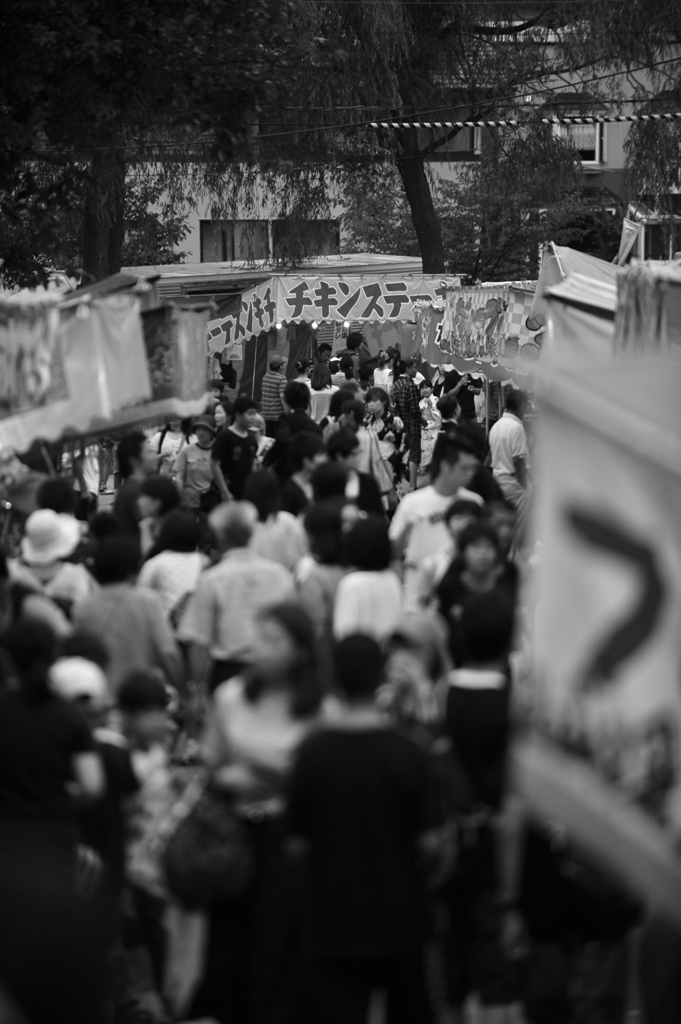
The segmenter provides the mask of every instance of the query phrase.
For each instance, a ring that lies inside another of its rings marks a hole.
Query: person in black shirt
[[[459,624],[465,656],[461,667],[449,674],[438,687],[442,731],[451,743],[453,757],[468,791],[468,806],[462,808],[466,841],[460,848],[456,868],[443,890],[443,900],[449,912],[450,927],[444,943],[448,997],[453,1006],[459,1010],[470,992],[477,991],[484,1006],[504,1005],[517,999],[513,973],[504,956],[500,940],[501,910],[497,896],[500,890],[496,867],[498,858],[494,820],[503,798],[509,725],[509,696],[508,657],[514,630],[514,603],[508,591],[497,590],[469,597],[462,607]]]
[[[456,395],[461,409],[461,418],[465,420],[477,420],[475,405],[475,395],[481,392],[483,385],[482,379],[478,377],[473,377],[470,373],[462,374],[456,370],[452,370],[445,377],[442,391],[443,395],[452,392]]]
[[[322,436],[322,429],[308,414],[310,403],[310,388],[304,383],[297,381],[290,381],[284,390],[282,398],[285,411],[280,418],[277,424],[274,443],[265,454],[263,465],[267,468],[272,468],[282,481],[288,478],[292,473],[287,454],[289,444],[293,437],[301,433],[310,433]]]
[[[355,432],[342,428],[329,436],[326,447],[330,460],[347,470],[348,477],[345,490],[346,499],[354,503],[360,511],[385,519],[385,510],[378,484],[372,475],[358,471],[357,466],[360,449],[360,442]]]
[[[308,854],[308,896],[314,969],[311,1019],[326,1024],[364,1024],[371,992],[376,986],[387,990],[388,1024],[428,1024],[432,1018],[423,972],[423,948],[430,935],[430,924],[422,857],[439,853],[440,819],[430,786],[426,755],[414,741],[397,731],[376,707],[373,698],[382,678],[382,654],[375,640],[355,634],[340,642],[335,651],[336,677],[348,703],[343,717],[308,738],[300,748],[291,779],[287,823],[292,849]]]
[[[279,496],[279,510],[297,516],[306,509],[313,499],[311,477],[315,467],[324,462],[326,458],[323,439],[316,434],[304,432],[294,436],[288,444],[287,458],[292,474],[282,485]]]
[[[158,471],[159,454],[153,451],[144,434],[140,431],[133,431],[122,438],[117,449],[120,474],[123,481],[116,495],[112,510],[115,517],[120,523],[126,537],[133,537],[138,543],[140,538],[139,527],[141,516],[138,506],[138,500],[143,482]]]
[[[498,536],[493,527],[487,522],[479,521],[471,524],[463,530],[458,539],[458,553],[437,587],[436,596],[439,611],[448,622],[451,654],[454,662],[457,667],[465,662],[467,655],[461,624],[462,613],[469,602],[479,595],[490,594],[497,591],[504,592],[509,600],[514,601],[517,582],[517,574],[513,565],[502,558]]]
[[[252,468],[257,449],[257,443],[251,431],[255,425],[258,412],[258,405],[253,399],[243,396],[237,399],[234,404],[234,422],[219,433],[213,443],[211,454],[211,467],[214,479],[223,501],[241,500],[244,487]]]

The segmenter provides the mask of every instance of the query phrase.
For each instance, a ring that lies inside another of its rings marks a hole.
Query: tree
[[[367,0],[351,3],[323,0],[296,6],[294,13],[298,37],[319,43],[310,47],[297,88],[261,113],[257,141],[260,169],[265,171],[270,200],[277,205],[277,216],[286,215],[299,196],[291,182],[291,170],[298,185],[303,177],[326,183],[327,189],[312,189],[315,216],[325,203],[328,210],[335,190],[341,191],[350,174],[384,161],[397,171],[426,272],[442,273],[448,259],[427,159],[446,150],[463,131],[459,128],[430,130],[372,127],[371,121],[451,121],[509,116],[523,108],[523,93],[535,93],[542,78],[573,66],[572,48],[585,49],[575,19],[594,5],[587,2],[519,5],[523,17],[507,2],[485,0],[457,3],[428,0]],[[555,145],[544,135],[549,165],[554,166]],[[561,153],[568,172],[576,154]],[[601,57],[604,44],[592,47],[591,60]]]
[[[52,251],[54,208],[67,208],[74,194],[83,201],[83,255],[85,270],[97,278],[119,269],[124,238],[126,179],[129,168],[140,164],[210,158],[221,162],[248,154],[254,116],[297,67],[298,43],[290,32],[291,3],[280,0],[114,0],[17,0],[1,7],[0,24],[0,215],[15,243],[2,253],[6,272],[28,265],[28,255],[19,245],[21,225],[43,210],[46,253]]]
[[[5,285],[30,286],[48,277],[55,267],[77,277],[81,275],[84,263],[83,252],[84,197],[82,191],[73,190],[65,195],[55,195],[52,203],[27,197],[23,202],[13,196],[15,216],[11,221],[0,221],[0,251],[5,255],[0,274]],[[179,263],[188,255],[177,248],[188,234],[186,206],[165,188],[163,175],[136,172],[131,173],[125,183],[122,244],[120,260],[123,267]]]
[[[450,272],[461,274],[467,283],[478,281],[531,279],[537,275],[540,243],[549,237],[561,244],[579,245],[588,230],[590,212],[581,194],[581,177],[570,146],[541,126],[527,133],[518,130],[494,133],[483,161],[463,165],[456,181],[432,180],[431,185],[435,212],[440,222],[445,255]],[[417,255],[419,250],[405,195],[398,192],[399,176],[394,166],[384,164],[361,175],[349,176],[345,193],[349,200],[344,223],[350,234],[350,246]]]

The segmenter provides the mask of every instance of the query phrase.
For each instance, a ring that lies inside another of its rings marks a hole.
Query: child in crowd
[[[393,729],[374,701],[383,673],[382,655],[377,642],[364,635],[352,635],[340,642],[335,650],[336,681],[347,702],[343,717],[308,737],[299,750],[292,777],[287,820],[292,852],[309,856],[308,890],[313,958],[312,1020],[333,1024],[364,1024],[370,996],[375,988],[386,989],[388,1024],[428,1024],[433,1019],[423,971],[423,948],[430,934],[424,858],[436,859],[440,849],[439,814],[432,800],[426,756],[413,741]]]
[[[433,384],[427,379],[423,379],[420,385],[420,407],[422,419],[422,434],[421,438],[422,468],[427,469],[431,461],[434,447],[441,424],[441,416],[437,407],[437,400],[433,393]]]

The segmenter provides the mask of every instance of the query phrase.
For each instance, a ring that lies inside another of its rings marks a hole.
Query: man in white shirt
[[[470,441],[462,437],[442,439],[436,451],[438,462],[437,474],[432,485],[407,494],[400,501],[390,526],[390,535],[395,557],[404,556],[405,578],[405,587],[409,586],[409,576],[415,572],[421,559],[436,552],[450,541],[446,520],[446,512],[455,497],[467,499],[483,505],[483,498],[466,488],[479,465],[479,460]]]
[[[527,407],[528,399],[524,392],[515,389],[506,396],[505,412],[492,428],[489,437],[493,474],[505,497],[517,511],[517,535],[521,532],[525,523],[530,502],[532,489],[529,477],[530,459],[526,432],[522,421]]]

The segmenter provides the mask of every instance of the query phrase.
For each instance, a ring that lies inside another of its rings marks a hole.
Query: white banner
[[[242,294],[241,312],[208,322],[209,355],[237,341],[250,338],[275,327],[277,323],[305,322],[386,321],[412,319],[414,302],[442,302],[448,290],[458,285],[460,279],[420,275],[361,274],[356,276],[336,275],[308,277],[289,275],[275,277]]]
[[[541,553],[532,592],[532,702],[535,725],[556,750],[572,755],[611,788],[613,813],[627,803],[647,820],[651,846],[671,857],[681,835],[681,425],[681,362],[661,357],[603,360],[548,375],[540,391],[539,441],[542,452],[542,474],[534,513]],[[659,859],[652,858],[637,867],[639,887],[659,901]],[[576,807],[577,832],[586,845],[595,841],[585,799],[584,814]],[[615,830],[624,844],[628,841],[625,831]],[[563,775],[565,791],[570,788],[570,777]]]

